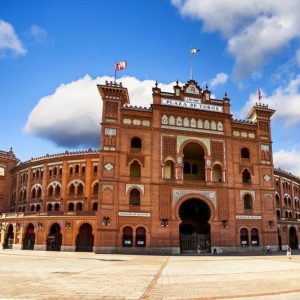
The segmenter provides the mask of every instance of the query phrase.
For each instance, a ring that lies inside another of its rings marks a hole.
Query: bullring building
[[[297,249],[300,223],[300,203],[299,199],[300,179],[287,172],[273,169],[270,119],[275,111],[260,102],[252,107],[245,120],[234,120],[230,110],[230,100],[225,93],[224,99],[213,99],[207,87],[203,89],[193,80],[189,80],[183,87],[177,81],[172,93],[162,91],[157,84],[152,88],[153,104],[148,108],[131,106],[127,89],[121,83],[111,82],[98,86],[103,105],[100,150],[58,153],[20,162],[11,151],[0,151],[0,209],[1,247],[11,247],[15,249],[55,250],[60,251],[93,251],[97,253],[150,253],[165,254],[194,253],[198,243],[204,252],[210,252],[213,246],[221,253],[261,251],[268,243],[275,251],[289,245]]]

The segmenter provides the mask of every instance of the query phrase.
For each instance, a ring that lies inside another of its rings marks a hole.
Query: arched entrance
[[[25,233],[25,234],[23,242],[23,250],[32,250],[34,249],[35,239],[34,226],[31,222],[27,227]]]
[[[292,249],[298,249],[298,242],[297,231],[295,227],[290,227],[289,232],[289,244]]]
[[[4,243],[3,247],[6,248],[11,249],[12,247],[14,237],[14,233],[13,226],[11,223],[8,228]]]
[[[55,223],[50,227],[50,231],[48,235],[47,242],[47,251],[60,251],[61,249],[62,239],[61,228],[59,224],[57,223]]]
[[[125,247],[132,247],[133,245],[133,231],[131,227],[127,226],[123,229],[122,246]]]
[[[199,244],[201,248],[201,251],[210,252],[210,226],[209,221],[211,214],[209,206],[203,201],[198,199],[189,199],[181,204],[179,211],[179,215],[182,222],[181,223],[179,228],[180,234],[180,245],[181,253],[196,253],[197,245]]]
[[[91,252],[93,251],[94,241],[94,237],[92,233],[92,227],[90,224],[86,223],[85,223],[81,225],[79,229],[79,232],[76,239],[76,251],[81,252]]]

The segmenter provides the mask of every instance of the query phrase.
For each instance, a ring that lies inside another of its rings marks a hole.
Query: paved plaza
[[[151,256],[129,255],[103,255],[91,253],[52,252],[7,250],[0,252],[0,299],[7,299],[300,299],[300,256],[294,256],[290,261],[285,255],[257,256]]]

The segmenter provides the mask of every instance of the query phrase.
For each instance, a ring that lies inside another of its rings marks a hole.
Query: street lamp
[[[106,226],[110,226],[110,217],[103,217],[102,221],[102,225]]]
[[[167,228],[169,224],[168,223],[168,219],[167,218],[163,218],[162,220],[161,218],[161,226],[165,228],[166,226]]]

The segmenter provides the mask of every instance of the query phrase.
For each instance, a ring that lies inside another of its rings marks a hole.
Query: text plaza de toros
[[[213,99],[207,87],[202,90],[194,80],[190,80],[183,86],[175,85],[172,93],[162,91],[157,84],[153,89],[153,103],[150,108],[131,107],[127,89],[120,83],[110,82],[98,86],[103,105],[100,146],[100,151],[67,152],[30,159],[20,163],[12,151],[0,151],[0,248],[69,251],[93,251],[97,253],[140,253],[167,254],[194,253],[199,244],[203,252],[210,252],[214,246],[219,253],[229,253],[262,251],[269,244],[273,252],[290,246],[298,249],[300,222],[300,179],[287,172],[274,169],[273,164],[270,120],[275,111],[260,102],[253,107],[245,120],[234,120],[230,110],[230,99],[226,96],[222,99]]]

